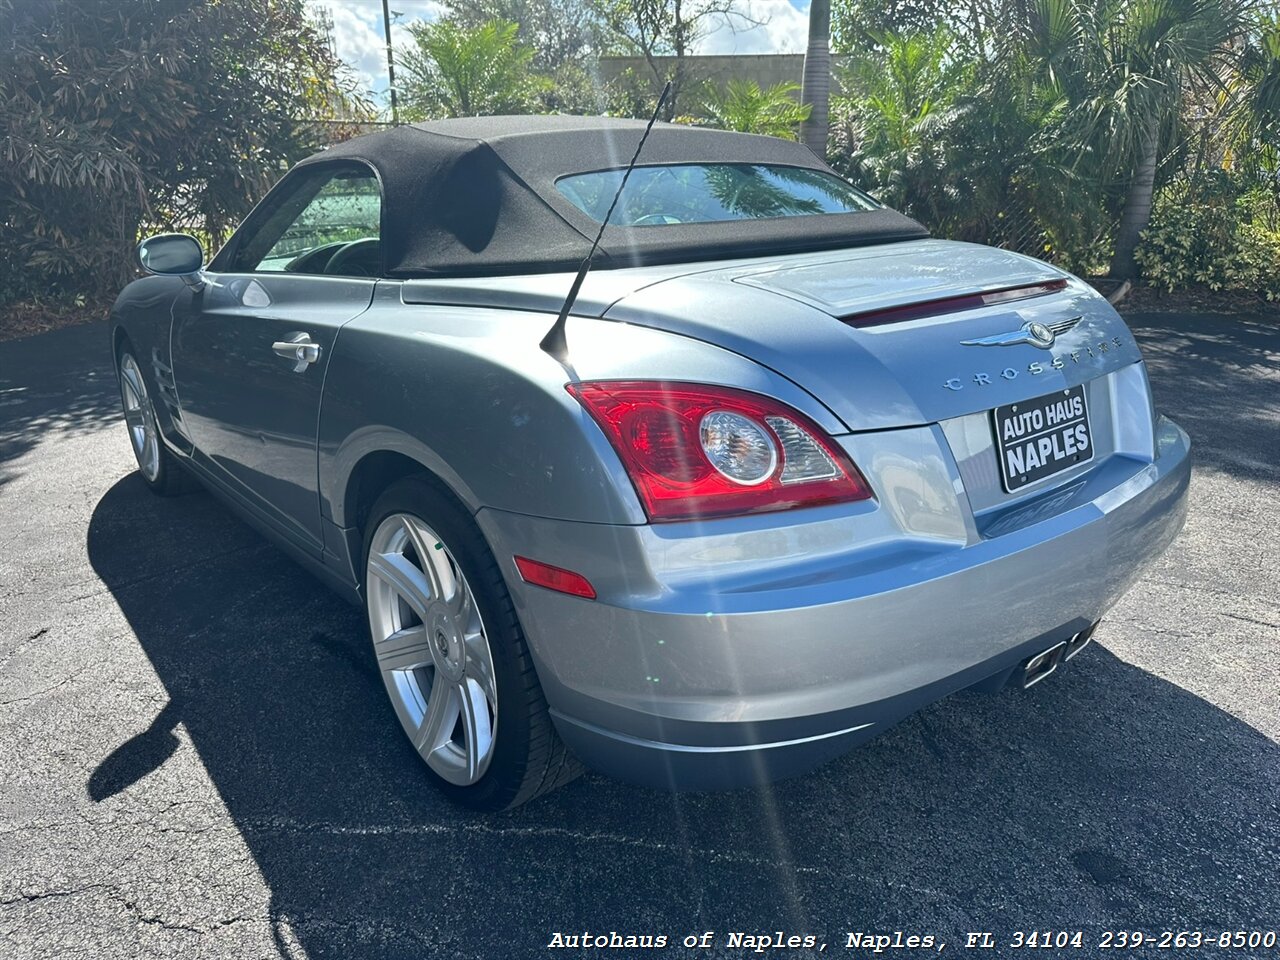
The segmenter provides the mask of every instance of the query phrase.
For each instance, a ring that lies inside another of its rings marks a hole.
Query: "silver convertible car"
[[[340,144],[292,168],[208,264],[193,237],[167,233],[139,246],[144,276],[120,294],[111,323],[126,422],[143,479],[157,493],[173,493],[191,475],[367,613],[372,650],[398,721],[447,795],[477,809],[507,809],[561,785],[587,766],[644,784],[701,789],[754,783],[803,772],[871,737],[925,705],[964,688],[1032,687],[1086,647],[1099,620],[1183,525],[1190,466],[1187,434],[1154,411],[1142,354],[1121,318],[1090,286],[1054,267],[1005,250],[932,239],[919,224],[869,199],[795,142],[657,123],[589,118],[474,118],[400,127]]]

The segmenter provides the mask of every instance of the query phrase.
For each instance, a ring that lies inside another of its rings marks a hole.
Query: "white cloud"
[[[696,52],[702,54],[758,54],[803,53],[807,45],[808,29],[808,2],[799,8],[788,0],[737,0],[735,6],[749,19],[759,22],[754,27],[740,18],[731,18],[701,39]]]
[[[759,25],[751,26],[738,18],[722,24],[700,40],[696,53],[704,54],[803,53],[807,42],[808,0],[736,0],[738,8]],[[314,8],[323,8],[332,18],[336,54],[349,65],[366,88],[382,96],[388,87],[384,31],[381,0],[306,0]],[[390,0],[391,11],[403,14],[392,24],[392,42],[398,47],[409,40],[404,24],[418,19],[435,20],[444,9],[437,0]]]
[[[365,87],[380,94],[384,93],[388,86],[384,26],[381,0],[307,0],[312,8],[325,10],[332,19],[335,53],[350,66]],[[443,8],[436,0],[391,0],[389,5],[393,16],[398,12],[402,15],[392,22],[392,43],[398,47],[410,41],[404,25],[419,19],[432,20],[439,16]]]

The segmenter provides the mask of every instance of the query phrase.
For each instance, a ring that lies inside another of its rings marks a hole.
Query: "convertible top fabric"
[[[558,192],[554,181],[569,174],[626,167],[645,128],[643,121],[589,117],[521,116],[454,119],[410,125],[352,139],[302,161],[295,169],[309,169],[318,164],[358,161],[374,168],[383,188],[382,245],[386,274],[391,277],[492,276],[577,269],[600,226]],[[918,222],[885,208],[862,212],[642,227],[607,226],[596,260],[596,268],[770,255],[916,239],[929,234]],[[774,138],[658,123],[646,143],[637,165],[689,162],[778,164],[832,172],[803,145]]]

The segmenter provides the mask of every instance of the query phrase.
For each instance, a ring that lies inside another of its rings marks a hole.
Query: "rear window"
[[[611,225],[639,227],[858,212],[878,209],[878,204],[843,180],[818,170],[780,165],[739,164],[681,164],[636,167],[610,220]],[[555,181],[560,193],[597,223],[603,221],[625,171],[615,169],[570,175]]]

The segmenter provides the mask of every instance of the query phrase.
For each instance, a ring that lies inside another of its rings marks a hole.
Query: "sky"
[[[757,53],[803,53],[806,44],[808,0],[737,0],[737,7],[762,25],[748,29],[722,27],[703,38],[696,52],[703,54]],[[379,95],[387,89],[385,49],[381,0],[306,0],[310,6],[327,9],[334,23],[334,40],[338,56],[348,63],[366,87]],[[441,5],[435,0],[390,0],[390,8],[403,14],[392,26],[392,42],[398,45],[408,40],[403,24],[418,19],[434,20],[441,13]]]

